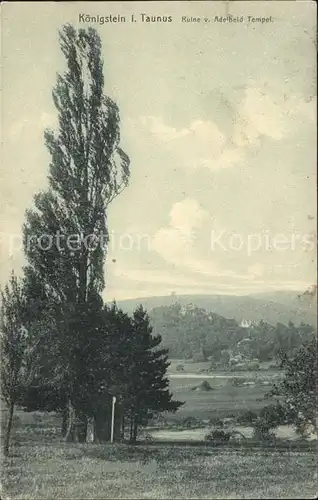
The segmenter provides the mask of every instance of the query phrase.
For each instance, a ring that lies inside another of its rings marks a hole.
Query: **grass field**
[[[317,467],[316,455],[312,452],[296,451],[288,452],[276,451],[214,448],[205,446],[149,445],[132,446],[121,444],[110,445],[68,444],[62,443],[51,427],[46,427],[42,424],[34,427],[30,425],[20,429],[16,429],[11,457],[4,459],[2,466],[2,499],[109,499],[113,498],[128,499],[159,499],[163,498],[180,499],[273,498],[314,498],[317,492],[315,474]]]
[[[54,414],[30,413],[17,410],[15,414],[10,457],[2,458],[1,475],[1,499],[112,499],[167,499],[286,498],[315,498],[317,494],[317,463],[315,443],[286,442],[276,443],[276,448],[264,448],[253,442],[234,443],[223,446],[216,446],[203,442],[157,442],[142,443],[136,446],[125,444],[65,444],[60,438],[60,417]],[[217,374],[216,378],[208,378],[206,373],[197,373],[203,366],[193,366],[175,379],[176,371],[170,368],[171,386],[175,398],[187,400],[185,407],[176,414],[176,420],[188,416],[196,416],[200,418],[222,417],[259,407],[265,403],[259,400],[268,388],[261,385],[263,374],[256,375],[260,379],[252,386],[237,387],[233,386],[231,377],[237,374]],[[203,380],[208,380],[214,390],[206,392],[190,391],[191,387],[199,384]],[[192,379],[191,373],[197,375]]]
[[[185,405],[171,418],[176,420],[186,417],[191,416],[203,419],[208,419],[212,417],[224,418],[230,415],[236,416],[248,409],[254,411],[272,402],[271,400],[264,401],[263,397],[270,387],[262,384],[266,381],[273,381],[278,375],[278,371],[240,372],[218,372],[212,373],[201,372],[201,370],[206,369],[210,363],[203,363],[182,362],[173,360],[169,369],[170,381],[170,386],[176,400],[185,401]],[[233,379],[238,378],[253,379],[256,385],[236,387],[233,384]],[[191,390],[200,384],[203,380],[207,380],[213,389],[207,392],[203,392]],[[184,372],[177,372],[176,367],[179,364],[184,365]]]

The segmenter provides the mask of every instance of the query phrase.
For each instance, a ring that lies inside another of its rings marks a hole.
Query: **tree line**
[[[184,306],[176,303],[169,306],[163,306],[152,309],[149,313],[155,332],[160,332],[163,339],[163,345],[169,349],[170,357],[180,359],[195,359],[204,361],[210,358],[216,362],[222,361],[225,351],[230,351],[235,354],[238,350],[237,345],[244,339],[249,339],[248,348],[249,352],[247,353],[250,358],[257,358],[261,361],[274,361],[279,359],[282,352],[291,355],[305,342],[309,341],[317,335],[314,326],[303,323],[297,326],[291,320],[287,325],[280,323],[274,325],[262,320],[244,328],[234,319],[229,319],[191,304]]]
[[[117,395],[120,413],[115,421],[122,435],[129,424],[130,440],[136,440],[139,427],[157,412],[177,410],[181,403],[173,401],[165,375],[168,364],[166,349],[160,349],[161,336],[153,336],[147,312],[139,306],[130,318],[115,305],[106,306],[102,299],[109,232],[107,215],[109,205],[127,186],[130,174],[130,159],[120,146],[120,119],[118,105],[104,93],[104,82],[101,40],[96,30],[90,28],[77,30],[69,24],[60,29],[60,45],[67,66],[63,74],[58,74],[52,97],[58,116],[57,130],[46,130],[44,136],[51,159],[49,167],[48,189],[35,194],[33,207],[26,212],[23,234],[24,255],[27,262],[19,279],[13,274],[2,292],[1,307],[1,391],[9,409],[8,425],[4,446],[7,454],[15,404],[22,405],[26,410],[41,409],[60,411],[62,418],[62,432],[66,440],[85,440],[89,418],[94,421],[96,439],[108,439],[111,397]]]

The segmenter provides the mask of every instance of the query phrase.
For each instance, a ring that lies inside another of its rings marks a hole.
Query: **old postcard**
[[[317,437],[316,188],[316,3],[311,1],[228,1],[130,2],[1,2],[2,125],[0,186],[1,296],[1,497],[5,499],[142,499],[313,498],[317,496]]]

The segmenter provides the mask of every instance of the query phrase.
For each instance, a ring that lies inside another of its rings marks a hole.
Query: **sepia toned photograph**
[[[316,170],[317,166],[317,44],[316,3],[308,0],[262,1],[217,0],[213,1],[85,1],[1,2],[0,316],[0,436],[1,498],[5,500],[166,499],[315,499],[318,493],[317,234]]]

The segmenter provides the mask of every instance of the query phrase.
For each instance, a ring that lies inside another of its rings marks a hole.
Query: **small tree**
[[[318,394],[317,375],[317,342],[314,338],[312,341],[306,343],[298,349],[296,353],[293,357],[288,357],[284,352],[281,356],[281,367],[285,372],[285,376],[281,383],[274,386],[268,396],[275,396],[281,399],[281,404],[284,409],[286,417],[286,421],[296,425],[300,431],[303,425],[310,424],[317,430],[317,398]]]
[[[280,403],[276,403],[276,404],[263,407],[260,411],[258,417],[256,414],[256,418],[251,421],[254,431],[254,438],[263,441],[271,441],[275,439],[274,429],[285,422],[285,412],[284,408]]]
[[[16,277],[13,272],[9,283],[1,294],[1,393],[8,407],[8,418],[4,441],[4,453],[6,456],[9,452],[9,445],[13,419],[14,409],[20,395],[24,375],[26,343],[27,339],[27,331],[25,327],[26,309],[25,295],[22,283]]]
[[[60,305],[38,274],[29,266],[24,268],[23,286],[26,306],[26,326],[28,332],[25,349],[25,369],[19,397],[17,403],[26,411],[53,411],[60,412],[65,415],[66,403],[64,378],[65,355],[59,343],[60,333],[57,323],[57,319],[60,315]]]
[[[135,443],[140,426],[146,425],[151,418],[165,411],[170,411],[174,412],[184,403],[172,400],[172,394],[169,390],[169,381],[166,376],[166,372],[169,365],[167,349],[159,349],[162,340],[160,335],[153,336],[148,314],[141,305],[134,311],[132,320],[133,332],[133,337],[131,345],[131,365],[130,378],[128,388],[128,408],[130,420],[130,440]]]

